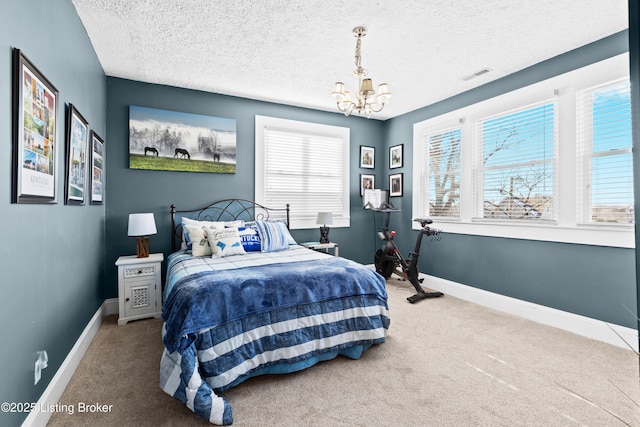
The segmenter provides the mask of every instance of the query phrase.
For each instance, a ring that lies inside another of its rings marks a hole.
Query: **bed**
[[[167,393],[183,402],[190,410],[214,424],[229,426],[233,421],[230,403],[220,394],[252,377],[269,374],[283,374],[298,371],[340,356],[357,359],[371,346],[383,343],[390,323],[384,278],[373,270],[350,260],[311,250],[298,245],[289,232],[289,208],[270,209],[251,201],[240,199],[225,199],[191,211],[180,211],[171,205],[172,247],[174,251],[167,258],[167,273],[163,296],[163,352],[160,369],[160,386]]]

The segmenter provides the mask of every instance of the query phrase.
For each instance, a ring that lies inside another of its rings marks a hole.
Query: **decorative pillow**
[[[248,252],[257,251],[261,251],[261,247],[260,238],[258,234],[257,229],[250,227],[239,227],[238,230],[241,242],[245,251]]]
[[[296,240],[292,237],[285,221],[286,220],[273,220],[275,221],[270,221],[276,223],[277,223],[281,229],[287,240],[290,245],[297,245],[297,244]]]
[[[206,233],[212,252],[212,258],[222,257],[232,255],[244,254],[246,253],[241,242],[238,228],[232,227],[219,229],[214,228],[206,229]]]
[[[206,229],[198,226],[191,226],[187,225],[189,226],[184,227],[186,231],[185,235],[188,236],[189,240],[191,246],[192,256],[210,256],[212,253],[209,243],[207,239]]]
[[[198,227],[202,229],[209,228],[222,228],[226,226],[234,226],[238,227],[244,225],[244,221],[240,220],[232,221],[210,221],[196,220],[186,217],[182,217],[181,222],[183,229],[182,235],[183,239],[181,247],[182,250],[192,250],[192,243],[188,232],[184,232],[187,226]],[[206,255],[211,255],[210,253]]]
[[[290,234],[284,222],[255,221],[256,226],[261,242],[261,252],[269,252],[283,250],[288,248],[291,240],[295,245],[295,241]]]

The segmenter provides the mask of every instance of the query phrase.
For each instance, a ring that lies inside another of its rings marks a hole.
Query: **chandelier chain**
[[[357,72],[359,73],[362,69],[361,64],[361,36],[359,35],[358,34],[357,39],[355,51],[355,64],[357,68]]]

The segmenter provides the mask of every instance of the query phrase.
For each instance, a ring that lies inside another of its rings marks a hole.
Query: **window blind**
[[[556,132],[555,103],[553,99],[475,121],[474,158],[475,163],[474,196],[475,216],[486,219],[509,220],[555,220],[556,152]]]
[[[630,88],[629,79],[622,79],[583,90],[578,95],[578,121],[577,129],[578,145],[577,149],[578,159],[578,222],[590,224],[630,224],[634,222],[633,208],[632,135]]]
[[[270,127],[266,127],[264,133],[265,172],[264,177],[264,200],[270,206],[282,206],[289,202],[292,208],[291,213],[293,226],[301,221],[314,224],[318,212],[332,212],[335,221],[345,217],[345,204],[349,204],[344,197],[345,180],[348,173],[344,166],[344,155],[345,145],[349,143],[341,138],[329,135]]]
[[[460,218],[460,184],[461,128],[455,128],[428,133],[423,136],[422,165],[423,174],[425,177],[427,190],[423,197],[423,212],[432,217],[455,218]]]

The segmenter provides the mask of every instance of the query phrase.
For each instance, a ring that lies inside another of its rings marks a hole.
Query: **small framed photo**
[[[104,142],[100,136],[92,130],[90,134],[91,154],[91,197],[90,204],[103,204],[104,198]]]
[[[57,167],[58,161],[57,119],[58,91],[18,49],[13,48],[12,103],[13,116],[12,131],[13,146],[12,159],[12,186],[11,203],[33,203],[52,204],[57,202],[56,189],[59,175]]]
[[[360,146],[360,168],[374,169],[375,163],[374,165],[375,160],[374,156],[375,152],[375,148],[367,146]]]
[[[403,196],[403,176],[402,172],[397,174],[393,174],[389,175],[389,190],[390,188],[389,196]]]
[[[390,169],[399,168],[403,167],[403,144],[390,147],[389,156],[390,162],[389,167]]]
[[[66,172],[65,195],[66,203],[81,205],[85,203],[86,183],[86,175],[87,163],[89,160],[87,146],[89,131],[89,125],[85,118],[78,111],[73,104],[69,104],[67,119],[66,150]]]
[[[374,189],[375,187],[375,175],[365,174],[360,174],[360,194],[361,198],[364,194],[364,191],[370,189]]]

